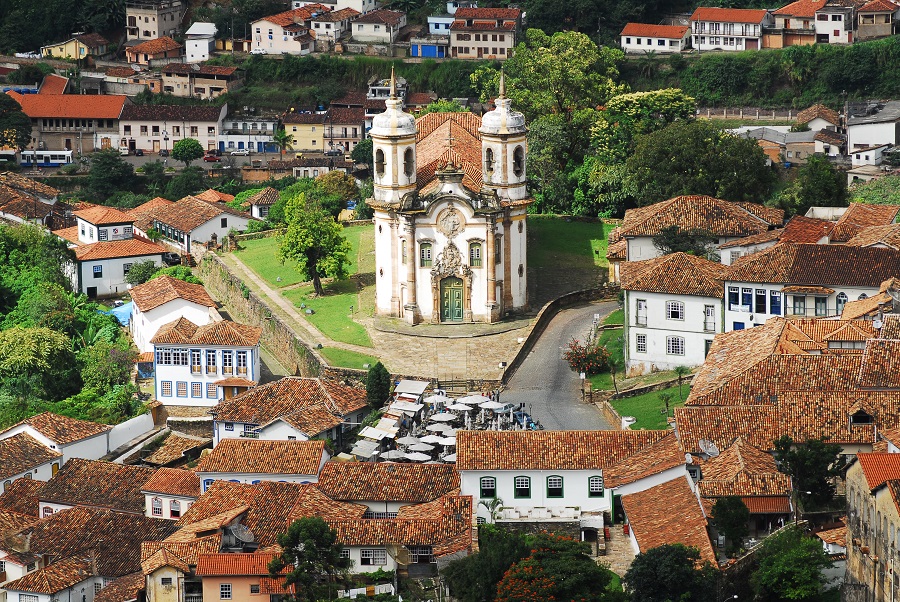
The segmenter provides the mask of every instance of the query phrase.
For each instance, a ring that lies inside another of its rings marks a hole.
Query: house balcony
[[[217,373],[216,366],[207,366],[206,369],[206,374],[209,375],[214,375]]]
[[[253,431],[243,431],[240,435],[241,438],[255,439],[259,439],[259,432]]]
[[[202,593],[185,593],[183,597],[183,602],[203,602],[203,597]]]

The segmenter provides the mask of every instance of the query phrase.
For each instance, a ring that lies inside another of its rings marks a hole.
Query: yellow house
[[[270,577],[268,565],[277,555],[273,553],[214,553],[212,554],[200,554],[195,574],[202,579],[203,601],[256,602],[269,602],[270,593],[286,593],[279,581]]]
[[[49,45],[41,47],[41,53],[43,57],[78,59],[86,58],[88,55],[97,56],[106,54],[109,42],[99,34],[93,33],[88,34],[79,34],[64,42]]]
[[[301,113],[290,111],[283,115],[282,120],[286,133],[292,135],[294,140],[292,146],[293,150],[304,152],[325,152],[325,127],[327,115],[314,113]]]

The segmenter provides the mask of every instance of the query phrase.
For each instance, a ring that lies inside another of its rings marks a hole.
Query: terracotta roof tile
[[[72,557],[54,562],[47,567],[41,568],[20,578],[4,584],[4,589],[13,592],[24,592],[51,595],[62,591],[86,580],[93,579],[90,560],[86,558]]]
[[[222,540],[221,533],[184,541],[171,541],[167,539],[163,541],[143,541],[140,546],[140,565],[143,575],[148,575],[161,567],[168,566],[175,568],[187,573],[192,565],[196,565],[201,554],[208,553],[216,553],[220,551]]]
[[[299,377],[286,377],[276,381],[259,386],[218,404],[213,410],[216,420],[264,425],[279,417],[289,415],[304,408],[312,406],[321,406],[340,417],[367,408],[366,390],[346,386],[330,380]]]
[[[15,534],[36,523],[39,519],[35,516],[2,509],[0,509],[0,541],[4,541],[8,535]]]
[[[365,110],[362,108],[346,108],[336,107],[329,109],[330,122],[339,125],[347,124],[361,126],[365,121]]]
[[[144,463],[156,466],[164,466],[171,463],[176,463],[185,460],[185,454],[193,450],[198,450],[211,444],[212,438],[203,438],[171,433],[165,440],[161,446],[151,454],[143,459]]]
[[[878,337],[885,339],[900,339],[900,315],[894,314],[886,314],[883,318],[883,324]]]
[[[900,341],[896,339],[873,339],[867,341],[863,356],[859,377],[859,385],[866,388],[883,389],[896,389],[900,388]]]
[[[280,191],[268,186],[246,199],[246,203],[250,205],[274,205],[280,198]]]
[[[52,450],[40,443],[28,434],[24,432],[5,439],[0,439],[0,481],[24,472],[29,471],[39,466],[62,457],[59,452]]]
[[[458,19],[452,22],[450,29],[452,31],[515,31],[517,24],[513,21],[493,21],[481,20],[467,21]]]
[[[229,76],[233,75],[238,71],[238,67],[233,67],[210,65],[203,63],[170,63],[160,69],[167,74],[177,74],[199,76],[204,76],[208,75],[217,76]],[[195,65],[199,65],[198,69],[193,68]]]
[[[859,463],[864,475],[869,489],[873,491],[883,485],[888,481],[900,479],[900,454],[880,453],[865,453],[861,452],[856,454],[856,459]]]
[[[39,513],[39,501],[38,497],[40,490],[43,486],[45,482],[21,478],[14,481],[5,487],[7,488],[0,495],[0,510],[37,517]]]
[[[74,38],[81,42],[91,49],[92,49],[109,44],[108,40],[98,33],[87,33],[74,36]]]
[[[338,501],[328,497],[317,485],[305,485],[298,493],[289,514],[289,521],[304,517],[318,516],[328,520],[360,520],[368,509],[366,505],[343,501]]]
[[[180,121],[197,123],[198,122],[218,122],[223,107],[199,105],[141,105],[129,104],[124,107],[121,118],[124,121]]]
[[[200,497],[200,479],[194,471],[176,468],[167,468],[163,467],[156,470],[153,474],[142,486],[142,491],[155,493],[168,494],[187,497]]]
[[[324,124],[328,118],[327,114],[323,113],[309,113],[289,111],[282,115],[282,122],[285,124]]]
[[[197,576],[269,576],[268,563],[277,558],[280,554],[270,553],[205,553],[199,555],[196,570]]]
[[[108,508],[124,512],[142,513],[144,509],[144,497],[141,491],[142,485],[153,475],[153,469],[149,467],[127,465],[104,461],[72,458],[45,484],[40,493],[41,501],[77,506]]]
[[[136,76],[137,72],[130,67],[109,67],[103,72],[107,77],[124,78],[131,78]]]
[[[659,25],[639,23],[630,23],[626,24],[620,34],[622,36],[636,36],[675,39],[680,39],[684,38],[689,28],[687,26],[665,25]]]
[[[0,183],[24,193],[33,194],[46,199],[51,199],[59,196],[59,190],[48,185],[14,172],[5,171],[7,172],[0,172]]]
[[[574,470],[603,469],[611,466],[667,436],[670,431],[657,430],[635,431],[457,431],[457,470],[549,470],[563,468]]]
[[[133,220],[130,215],[116,208],[98,205],[90,208],[74,212],[75,217],[80,218],[92,224],[97,225],[131,224]]]
[[[461,167],[465,174],[463,184],[471,190],[480,190],[482,186],[481,149],[481,136],[478,130],[481,125],[481,118],[468,111],[460,113],[429,113],[417,119],[417,186],[422,189],[435,179],[436,172],[449,162]],[[448,140],[451,136],[454,140],[453,147],[449,146]]]
[[[701,497],[742,496],[789,496],[791,491],[790,477],[778,471],[773,457],[748,443],[744,437],[739,437],[735,442],[719,455],[710,459],[702,465],[702,477],[698,485]]]
[[[0,209],[3,213],[16,216],[26,220],[45,219],[53,210],[51,205],[36,200],[33,196],[23,193],[4,185],[0,184]]]
[[[113,428],[108,425],[66,417],[49,412],[45,412],[27,418],[12,426],[4,432],[21,425],[27,425],[59,445],[65,445],[102,434]]]
[[[821,118],[834,125],[840,125],[840,119],[837,112],[821,104],[816,104],[799,112],[796,118],[796,123],[801,124],[806,124],[817,118]],[[824,6],[825,0],[820,0],[811,2],[808,0],[801,0],[801,2],[796,2],[785,7],[774,14],[785,14],[795,16],[804,16],[799,14],[795,15],[791,13],[781,13],[781,11],[788,9],[795,5],[803,3],[813,5],[821,2]]]
[[[889,225],[873,226],[867,227],[862,229],[845,243],[848,246],[871,246],[880,244],[896,249],[900,249],[900,224],[887,224]]]
[[[313,12],[318,13],[329,12],[331,8],[322,4],[308,4],[300,8],[279,13],[261,18],[260,20],[264,20],[284,27],[293,25],[310,19]]]
[[[643,491],[622,497],[622,504],[638,544],[642,552],[667,544],[681,544],[697,548],[700,553],[700,560],[716,564],[716,555],[711,545],[707,531],[707,520],[696,496],[684,478],[679,478]]]
[[[607,258],[609,260],[615,260],[624,261],[627,257],[627,240],[623,239],[608,245]]]
[[[683,230],[702,229],[720,237],[742,237],[767,231],[773,225],[780,225],[780,222],[770,223],[738,204],[706,196],[681,196],[644,207],[627,210],[620,232],[623,237],[644,236],[657,236],[663,229],[674,225]]]
[[[321,440],[297,441],[287,441],[248,439],[224,439],[195,467],[198,473],[216,472],[221,473],[253,473],[295,475],[317,475],[325,453],[325,442]]]
[[[139,236],[135,236],[129,239],[91,243],[77,246],[73,249],[78,261],[86,261],[115,258],[144,257],[159,255],[166,252],[166,248],[145,238]],[[55,231],[54,234],[60,235],[60,231]]]
[[[670,469],[685,465],[685,455],[673,432],[657,442],[652,444],[603,471],[606,486],[611,488],[635,482],[644,478],[655,475]]]
[[[127,97],[114,95],[43,95],[37,94],[21,95],[11,92],[9,94],[15,98],[22,107],[23,112],[32,119],[47,118],[114,119],[119,119],[126,105]]]
[[[890,205],[878,205],[859,203],[850,203],[849,207],[839,219],[832,230],[830,237],[832,243],[848,241],[865,228],[874,226],[891,225],[895,220],[900,210],[900,206]]]
[[[94,596],[94,602],[131,602],[137,599],[139,591],[143,590],[146,585],[144,575],[139,571],[137,571],[113,580],[109,583],[98,593]]]
[[[360,16],[353,23],[374,24],[383,24],[395,26],[404,21],[406,16],[403,12],[384,9],[378,9]]]
[[[488,19],[495,20],[499,19],[508,20],[514,20],[519,18],[523,12],[519,9],[515,8],[478,8],[460,7],[455,14],[455,17],[459,19]]]
[[[841,526],[834,528],[816,532],[815,535],[820,538],[824,542],[830,544],[836,544],[847,548],[847,529],[846,525],[841,525]]]
[[[408,93],[406,100],[406,104],[409,106],[425,106],[435,101],[437,95],[433,93],[419,92]]]
[[[752,23],[757,24],[762,22],[766,16],[767,10],[741,9],[718,8],[706,7],[698,7],[690,17],[690,21],[706,21],[723,22]]]
[[[647,260],[626,262],[621,267],[621,286],[623,290],[690,295],[721,298],[724,293],[722,278],[727,269],[725,265],[700,257],[679,252]]]
[[[68,84],[69,78],[58,76],[54,74],[46,74],[44,78],[39,90],[39,94],[63,94]]]
[[[442,465],[353,462],[327,462],[320,473],[317,485],[326,495],[335,500],[360,501],[428,502],[460,488],[459,476],[454,466],[446,464]]]
[[[872,1],[865,4],[865,5],[858,9],[858,12],[894,12],[898,10],[898,5],[888,0],[872,0]]]
[[[246,218],[250,218],[249,214],[231,209],[223,205],[215,204],[200,200],[192,196],[187,196],[170,205],[159,207],[150,214],[152,218],[184,232],[190,232],[196,228],[224,214],[233,215]]]
[[[839,147],[844,145],[846,141],[845,135],[829,130],[821,130],[814,135],[814,140],[821,141],[827,144]]]
[[[216,307],[216,303],[202,285],[190,283],[164,275],[132,288],[130,292],[132,299],[137,307],[143,312],[150,311],[171,301],[181,299],[207,307]]]
[[[127,210],[133,221],[135,227],[143,231],[146,231],[153,226],[152,216],[153,212],[161,207],[173,204],[173,202],[161,197],[156,197],[134,208]]]
[[[227,377],[212,383],[218,386],[227,387],[252,387],[258,384],[256,381],[252,381],[245,378],[237,377]]]
[[[741,500],[748,509],[751,515],[756,514],[789,514],[791,511],[791,504],[789,496],[755,496],[751,497],[742,497]]]
[[[241,324],[226,319],[201,326],[198,326],[186,318],[181,317],[174,321],[162,325],[150,342],[155,345],[168,344],[191,345],[230,345],[246,347],[258,346],[262,328]]]
[[[234,195],[227,194],[213,189],[209,189],[193,196],[195,198],[212,203],[227,203],[234,200]]]
[[[276,418],[272,422],[281,420],[303,433],[312,438],[329,430],[337,427],[343,423],[342,418],[334,414],[323,406],[310,406]]]
[[[798,0],[774,11],[773,15],[803,18],[814,18],[817,11],[826,5],[827,0]],[[800,115],[798,113],[798,123],[807,123],[799,121]]]
[[[133,46],[127,49],[130,54],[144,54],[153,55],[177,49],[183,46],[170,37],[166,36],[162,36]]]

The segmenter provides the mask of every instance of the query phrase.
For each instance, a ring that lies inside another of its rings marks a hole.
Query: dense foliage
[[[851,201],[859,203],[881,204],[900,205],[900,176],[886,175],[876,179],[866,182],[859,182],[855,184],[850,188],[849,195]]]
[[[184,138],[175,142],[172,149],[171,155],[174,160],[183,162],[187,168],[193,160],[194,161],[204,157],[204,151],[200,142],[192,138]]]
[[[774,455],[780,471],[791,476],[792,484],[804,508],[812,509],[828,505],[834,498],[836,491],[836,478],[843,476],[847,462],[840,445],[826,442],[818,439],[811,439],[802,443],[795,442],[790,436],[784,436],[775,441],[775,450]]]
[[[729,545],[728,550],[736,553],[741,547],[742,539],[749,534],[750,511],[740,498],[736,496],[728,496],[717,499],[712,509],[712,518],[719,533],[725,537]]]
[[[70,39],[73,32],[79,31],[90,32],[104,32],[125,26],[125,0],[47,0],[40,2],[34,2],[30,0],[4,0],[0,5],[0,52],[18,52],[33,51],[38,52],[41,46]]]
[[[292,588],[293,594],[289,598],[299,601],[315,602],[324,598],[322,588],[327,589],[330,582],[337,576],[350,568],[351,559],[342,557],[343,546],[338,542],[336,533],[319,517],[309,517],[296,520],[289,526],[287,532],[278,535],[277,540],[282,551],[268,566],[271,576],[280,578],[284,575],[285,589]],[[326,599],[331,599],[333,595],[328,595]]]
[[[848,191],[845,173],[837,170],[831,162],[823,156],[811,156],[804,165],[798,166],[794,179],[782,190],[771,199],[770,204],[784,209],[787,215],[804,215],[812,206],[843,207],[848,206]]]
[[[829,567],[832,563],[824,551],[819,538],[807,537],[799,529],[789,529],[766,539],[757,555],[759,565],[752,578],[757,600],[772,602],[784,600],[794,600],[799,602],[821,600],[825,584],[821,573],[822,569]]]
[[[497,585],[511,566],[529,555],[530,547],[523,537],[519,534],[487,524],[480,526],[478,531],[479,545],[479,552],[450,563],[442,572],[444,578],[453,596],[462,602],[492,602],[497,596]]]
[[[680,252],[709,258],[718,253],[716,247],[718,241],[718,237],[708,231],[701,229],[682,230],[675,224],[662,229],[657,235],[652,238],[654,247],[663,254],[667,254]]]
[[[9,147],[23,150],[30,142],[32,129],[30,118],[23,112],[20,104],[9,95],[3,94],[0,98],[0,147]]]
[[[633,602],[668,602],[676,600],[683,602],[716,602],[716,591],[717,569],[708,562],[700,563],[700,552],[695,548],[677,544],[668,544],[642,552],[636,556],[624,579],[625,589],[630,595]]]
[[[589,375],[601,373],[609,369],[610,353],[604,347],[589,343],[583,343],[573,338],[568,344],[564,352],[564,359],[569,363],[571,370]]]
[[[367,375],[366,383],[367,403],[374,409],[380,409],[388,399],[391,390],[392,382],[391,376],[389,372],[380,361],[369,368]]]

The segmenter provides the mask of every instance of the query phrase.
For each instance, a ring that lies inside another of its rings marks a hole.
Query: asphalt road
[[[611,428],[595,407],[581,402],[581,382],[578,374],[572,371],[562,357],[565,347],[572,338],[584,340],[589,333],[594,315],[600,314],[601,318],[617,308],[618,304],[614,302],[602,302],[566,309],[559,313],[549,324],[529,355],[515,373],[501,395],[501,401],[515,403],[524,402],[527,411],[548,430],[598,430]]]

